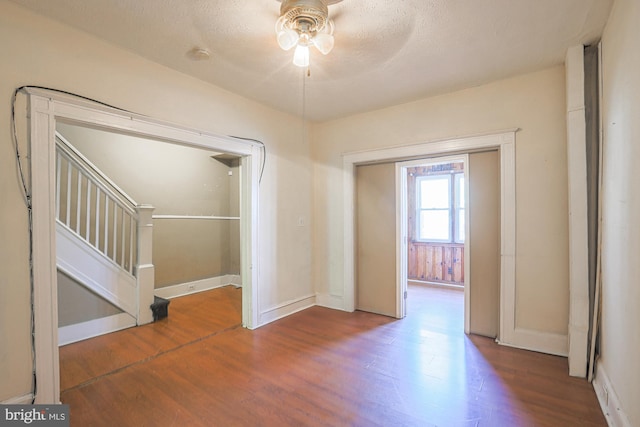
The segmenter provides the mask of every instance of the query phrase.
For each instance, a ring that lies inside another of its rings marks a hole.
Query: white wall
[[[636,0],[616,0],[602,38],[603,70],[603,100],[604,160],[602,268],[603,293],[601,357],[597,365],[597,381],[610,383],[609,402],[616,400],[620,408],[620,416],[623,420],[625,412],[630,426],[640,426],[640,221],[640,169],[637,163],[640,158],[640,59],[640,33],[637,26],[640,21],[640,3]]]
[[[0,401],[29,394],[31,381],[27,212],[19,189],[14,152],[10,138],[10,98],[15,88],[25,84],[47,86],[77,93],[138,113],[214,133],[238,135],[263,140],[268,148],[268,158],[261,187],[260,212],[260,233],[259,310],[264,312],[280,304],[313,294],[311,279],[311,237],[308,225],[298,227],[297,217],[310,218],[311,166],[307,139],[303,139],[300,120],[151,62],[82,33],[29,12],[5,0],[0,1],[0,100],[0,154],[0,296]],[[27,145],[22,140],[21,145],[24,151]]]
[[[314,256],[313,277],[322,302],[341,302],[343,286],[343,248],[342,153],[416,143],[515,128],[522,129],[516,135],[517,246],[516,251],[516,327],[557,334],[566,334],[568,319],[568,265],[567,183],[564,67],[560,66],[538,72],[424,100],[315,125],[313,129],[312,155],[314,162]]]

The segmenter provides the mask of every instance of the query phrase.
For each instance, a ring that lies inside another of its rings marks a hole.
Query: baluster
[[[70,222],[71,202],[71,189],[72,183],[71,185],[72,175],[72,167],[71,162],[67,161],[67,179],[66,202],[66,213],[65,224],[70,228]]]
[[[87,242],[91,241],[90,240],[90,229],[91,207],[91,187],[92,183],[90,179],[89,180],[87,176],[87,180],[86,209],[86,232],[85,234]]]
[[[96,188],[96,211],[95,232],[95,236],[96,240],[95,245],[96,249],[99,249],[100,239],[99,240],[100,234],[99,235],[100,223],[100,201],[101,193],[100,189],[97,185]]]
[[[125,210],[121,209],[122,213],[121,218],[121,248],[120,265],[124,270],[125,268],[125,217]]]
[[[77,182],[76,213],[76,232],[79,236],[80,234],[81,211],[81,194],[82,178],[82,174],[80,170],[81,169],[77,169]]]
[[[62,158],[60,153],[56,150],[56,217],[59,221],[60,217],[60,202],[61,180],[61,170]]]
[[[117,220],[118,216],[117,214],[119,207],[116,203],[115,200],[112,200],[113,204],[113,248],[112,257],[113,261],[117,263]]]
[[[108,257],[108,251],[109,229],[109,198],[107,194],[105,192],[105,196],[104,229],[104,249],[103,253]]]
[[[132,275],[133,273],[133,267],[134,245],[134,229],[135,231],[134,224],[134,218],[133,216],[129,214],[129,271]]]

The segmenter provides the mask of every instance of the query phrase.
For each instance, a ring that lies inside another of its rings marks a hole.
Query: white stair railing
[[[74,235],[120,270],[122,276],[129,276],[137,290],[131,294],[124,292],[125,296],[116,295],[116,290],[124,287],[107,284],[101,284],[106,290],[98,293],[119,307],[135,316],[139,324],[148,323],[152,318],[149,306],[153,301],[153,266],[150,259],[152,223],[146,217],[150,217],[153,207],[138,204],[66,140],[63,136],[56,132],[56,217],[58,225]],[[139,234],[141,229],[149,229],[142,243]],[[139,212],[145,212],[144,224],[140,224]],[[113,277],[113,275],[88,274],[84,276]],[[139,272],[141,268],[145,271],[141,280]],[[130,280],[125,277],[118,279],[122,282]],[[91,277],[88,282],[100,281]],[[66,266],[73,261],[67,260]],[[91,287],[85,280],[84,285]]]
[[[56,186],[56,219],[66,226],[79,237],[129,273],[136,276],[135,267],[137,261],[137,223],[136,202],[109,179],[87,159],[64,139],[60,134],[56,134],[56,169],[57,173]]]

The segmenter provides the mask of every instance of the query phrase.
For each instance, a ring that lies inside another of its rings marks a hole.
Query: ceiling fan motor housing
[[[284,17],[285,22],[289,24],[290,28],[305,32],[312,34],[322,31],[328,23],[328,11],[327,2],[320,0],[283,0],[281,5],[280,12],[281,17]]]

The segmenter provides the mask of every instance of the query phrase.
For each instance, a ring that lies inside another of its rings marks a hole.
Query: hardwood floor
[[[207,337],[241,325],[241,289],[229,285],[212,291],[199,293],[171,300],[169,307],[170,316],[160,321],[140,327],[132,328],[62,347],[59,349],[61,377],[61,389],[63,396],[66,391],[136,364],[145,362],[169,351],[173,351]]]
[[[407,318],[399,320],[363,312],[347,313],[315,306],[251,332],[240,327],[240,290],[228,287],[172,300],[167,320],[60,348],[62,401],[71,405],[71,426],[373,426],[607,426],[591,386],[585,380],[568,377],[567,359],[499,346],[490,339],[462,333],[462,291],[410,286]]]

